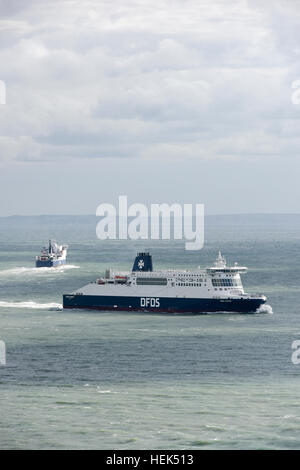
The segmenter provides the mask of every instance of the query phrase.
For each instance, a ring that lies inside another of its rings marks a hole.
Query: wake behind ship
[[[159,312],[170,313],[198,313],[221,312],[255,313],[260,306],[266,302],[266,296],[259,294],[249,294],[244,292],[240,274],[247,272],[247,268],[236,265],[230,267],[226,265],[226,261],[220,251],[214,266],[203,269],[189,270],[167,270],[153,271],[152,258],[149,253],[138,253],[131,272],[115,272],[111,269],[106,271],[105,277],[96,280],[70,294],[63,295],[63,308],[117,311]]]
[[[58,245],[55,240],[49,240],[48,248],[44,247],[41,251],[41,254],[38,256],[36,256],[36,267],[54,267],[62,265],[66,263],[68,245]]]

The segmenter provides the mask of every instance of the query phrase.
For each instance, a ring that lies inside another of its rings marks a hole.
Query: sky
[[[159,0],[0,0],[0,168],[0,216],[51,214],[95,214],[98,205],[105,202],[117,205],[118,195],[128,195],[128,203],[203,203],[207,214],[256,213],[300,213],[300,0]]]

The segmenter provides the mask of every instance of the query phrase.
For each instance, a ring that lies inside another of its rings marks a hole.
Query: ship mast
[[[219,268],[223,268],[226,267],[226,260],[224,256],[222,256],[221,252],[219,249],[218,255],[214,264],[215,264],[215,266]]]

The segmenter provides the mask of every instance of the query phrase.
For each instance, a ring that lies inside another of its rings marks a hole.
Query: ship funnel
[[[133,266],[132,271],[139,271],[143,272],[148,271],[153,271],[152,258],[152,256],[148,253],[138,253],[135,259]]]

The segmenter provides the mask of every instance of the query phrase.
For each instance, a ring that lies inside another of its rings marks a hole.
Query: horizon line
[[[300,215],[300,212],[239,212],[235,213],[208,213],[204,214],[204,217],[211,216],[241,216],[268,215],[282,215],[280,216],[287,215]],[[94,214],[25,214],[27,215],[21,214],[14,214],[10,215],[0,215],[0,218],[35,217],[93,217],[101,217]],[[115,215],[118,217],[120,214]]]

